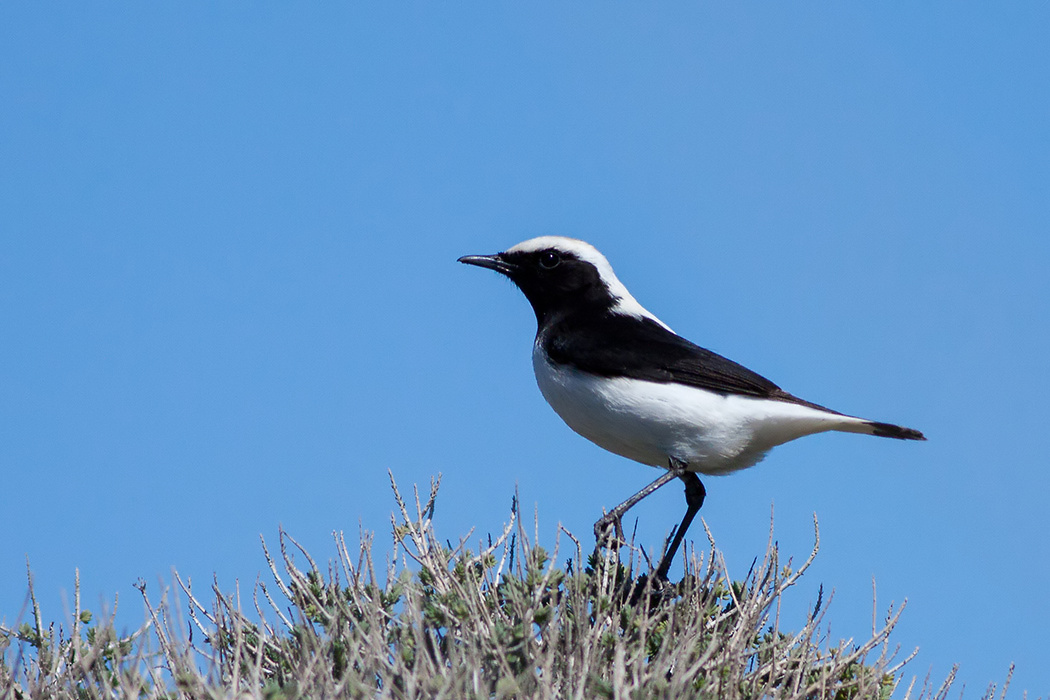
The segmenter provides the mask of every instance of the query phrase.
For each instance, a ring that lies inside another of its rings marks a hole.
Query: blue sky
[[[533,3],[287,5],[273,3],[0,5],[0,468],[0,617],[13,622],[23,605],[27,554],[47,616],[58,618],[79,566],[86,605],[117,594],[135,612],[133,581],[169,579],[171,566],[199,580],[252,582],[265,565],[257,541],[283,525],[322,560],[332,553],[331,531],[389,528],[388,468],[406,486],[444,473],[436,525],[444,538],[500,529],[516,485],[550,545],[559,522],[583,537],[597,516],[654,477],[653,471],[597,449],[571,432],[543,402],[531,374],[532,312],[514,287],[488,272],[456,264],[458,255],[494,252],[538,234],[584,237],[603,251],[636,297],[677,331],[762,373],[793,393],[843,411],[920,428],[930,439],[922,445],[848,435],[815,436],[780,448],[753,470],[709,480],[705,518],[739,576],[765,545],[771,503],[782,549],[803,557],[811,544],[811,513],[822,521],[822,553],[797,594],[803,605],[821,584],[834,589],[831,637],[862,636],[870,626],[872,577],[880,606],[909,599],[895,641],[922,650],[910,673],[942,678],[955,662],[971,696],[1018,664],[1014,689],[1050,694],[1046,427],[1050,338],[1050,12],[1045,5],[740,3]],[[655,548],[684,508],[680,489],[672,486],[635,510],[640,540]]]

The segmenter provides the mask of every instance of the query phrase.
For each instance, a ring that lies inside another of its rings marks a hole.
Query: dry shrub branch
[[[111,617],[97,621],[80,607],[78,579],[73,622],[45,627],[34,596],[31,622],[0,630],[0,698],[450,698],[720,698],[847,699],[851,698],[946,698],[955,672],[940,684],[904,680],[901,669],[908,660],[888,641],[904,607],[892,608],[875,619],[868,639],[830,641],[822,630],[826,606],[820,600],[802,620],[781,620],[782,598],[807,570],[818,551],[819,531],[809,557],[798,566],[783,560],[771,533],[768,548],[742,580],[733,581],[713,540],[704,555],[690,554],[681,582],[654,586],[644,553],[630,544],[587,551],[578,539],[561,529],[552,553],[538,545],[538,526],[528,533],[514,507],[505,530],[470,549],[470,534],[456,546],[438,540],[431,525],[439,482],[433,481],[427,498],[405,499],[391,479],[398,511],[393,519],[394,556],[377,572],[368,533],[352,551],[341,532],[335,536],[336,557],[323,567],[285,531],[280,532],[277,553],[262,544],[272,583],[256,582],[248,598],[222,591],[215,581],[203,591],[178,575],[160,600],[152,600],[140,582],[147,620],[132,634],[117,634]],[[562,542],[569,542],[566,566],[558,566]]]

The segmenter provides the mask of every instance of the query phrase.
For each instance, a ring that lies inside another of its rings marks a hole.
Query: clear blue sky
[[[272,3],[4,3],[0,8],[0,475],[0,616],[12,623],[24,600],[23,558],[29,555],[47,617],[58,618],[79,566],[87,605],[118,593],[136,620],[135,579],[168,579],[171,566],[199,580],[250,582],[264,566],[257,536],[274,537],[280,522],[322,559],[332,555],[331,531],[389,530],[388,468],[405,486],[445,474],[436,524],[444,538],[501,528],[516,484],[550,545],[559,522],[584,537],[597,516],[655,476],[651,470],[601,451],[567,429],[544,403],[531,377],[532,312],[517,290],[491,273],[455,263],[460,254],[494,252],[541,233],[580,236],[600,248],[638,299],[679,332],[766,375],[791,392],[840,410],[923,429],[930,442],[917,444],[845,435],[815,436],[780,448],[753,470],[707,482],[706,520],[739,576],[764,546],[771,502],[784,552],[805,555],[811,540],[811,512],[821,517],[823,551],[798,595],[805,603],[820,583],[833,588],[832,637],[861,636],[869,626],[873,576],[880,604],[909,599],[896,642],[922,649],[910,672],[942,678],[956,661],[972,697],[1018,662],[1014,689],[1050,694],[1047,398],[1050,394],[1050,12],[1045,4],[862,3],[662,3],[477,3],[276,4]],[[637,509],[640,540],[654,548],[682,511],[682,490],[672,487]]]

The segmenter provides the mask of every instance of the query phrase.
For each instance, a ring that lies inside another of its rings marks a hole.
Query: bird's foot
[[[643,574],[636,580],[628,602],[632,605],[638,605],[645,599],[651,609],[659,608],[664,604],[675,599],[679,594],[679,585],[655,574]]]
[[[614,512],[603,515],[594,525],[594,533],[597,546],[618,546],[625,543],[623,533],[621,520],[618,514]]]

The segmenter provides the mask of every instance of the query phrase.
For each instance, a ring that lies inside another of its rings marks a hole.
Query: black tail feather
[[[921,431],[896,425],[885,423],[872,421],[867,424],[871,427],[873,435],[883,437],[905,440],[927,440]]]

